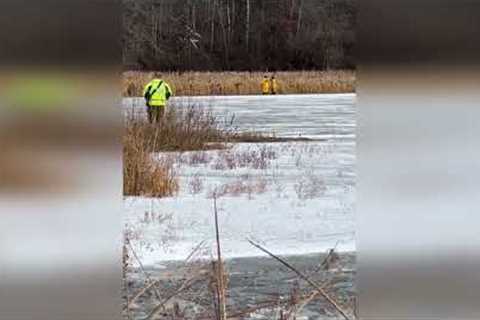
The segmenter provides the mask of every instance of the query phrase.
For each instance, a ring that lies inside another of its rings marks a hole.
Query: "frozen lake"
[[[326,94],[320,95],[239,96],[174,98],[175,108],[194,103],[203,108],[209,108],[220,117],[230,118],[234,114],[234,123],[241,130],[251,130],[273,132],[278,136],[316,138],[312,142],[246,143],[233,145],[230,149],[154,155],[173,161],[180,178],[180,192],[175,198],[151,199],[136,197],[126,199],[126,221],[132,237],[132,242],[145,265],[154,266],[166,260],[183,260],[201,242],[205,258],[211,256],[215,236],[213,220],[213,192],[217,192],[222,245],[225,256],[230,258],[260,255],[258,251],[249,245],[245,238],[253,238],[277,254],[302,254],[323,252],[335,245],[341,251],[355,251],[354,201],[355,188],[355,94]],[[145,110],[142,98],[124,99],[124,108],[142,114]]]
[[[240,129],[262,131],[274,133],[278,136],[295,137],[301,136],[306,137],[346,139],[353,142],[355,136],[355,94],[317,94],[311,95],[239,96],[178,97],[171,98],[170,102],[176,106],[195,105],[205,108],[209,108],[218,115],[229,119],[231,115],[235,116],[234,122]],[[145,114],[144,98],[125,98],[123,102],[124,110],[135,110],[135,113]]]

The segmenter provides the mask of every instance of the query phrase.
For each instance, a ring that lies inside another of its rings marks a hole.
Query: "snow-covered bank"
[[[180,176],[180,192],[177,197],[160,199],[126,198],[127,221],[134,245],[144,264],[152,265],[165,260],[183,260],[200,243],[204,241],[202,256],[210,257],[214,239],[213,208],[213,191],[219,195],[217,201],[219,213],[223,254],[227,258],[262,255],[247,242],[245,238],[252,238],[279,254],[290,255],[322,252],[338,244],[337,249],[343,251],[355,251],[354,232],[353,203],[354,199],[353,142],[290,142],[267,144],[237,144],[226,150],[163,154],[157,156],[173,158],[177,165],[176,169]]]

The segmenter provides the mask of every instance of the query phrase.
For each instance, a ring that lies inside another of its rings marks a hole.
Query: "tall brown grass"
[[[260,72],[143,72],[128,71],[123,73],[122,95],[127,97],[142,96],[143,87],[154,77],[160,77],[171,85],[175,95],[182,96],[205,95],[230,95],[261,94],[260,85],[265,73]],[[286,94],[319,93],[346,93],[355,91],[355,73],[351,71],[290,71],[288,72],[279,72],[275,73],[279,86],[279,93]]]
[[[164,159],[154,159],[152,154],[154,150],[155,143],[154,136],[150,135],[150,130],[146,130],[146,124],[130,119],[127,121],[123,141],[123,188],[125,196],[137,196],[160,197],[172,196],[178,192],[179,184],[173,168],[173,163]]]
[[[223,144],[238,136],[233,131],[218,121],[210,111],[194,106],[182,108],[169,107],[160,123],[150,124],[143,119],[130,114],[125,117],[125,132],[123,141],[124,155],[124,195],[129,195],[159,197],[172,196],[178,191],[179,185],[173,166],[173,162],[166,157],[161,157],[154,158],[154,154],[160,152],[202,150],[223,147]]]
[[[215,143],[227,142],[230,137],[234,135],[234,129],[222,122],[209,110],[196,105],[181,107],[172,106],[168,107],[164,116],[160,123],[149,124],[139,119],[131,119],[131,122],[141,127],[145,135],[151,137],[152,148],[154,152],[183,151],[206,150],[218,147]]]
[[[123,141],[124,155],[124,195],[160,197],[172,196],[178,192],[179,185],[174,168],[174,161],[188,161],[195,163],[206,161],[206,153],[200,153],[185,159],[173,156],[159,155],[155,157],[155,153],[195,151],[227,148],[230,142],[267,142],[284,141],[281,139],[254,132],[238,132],[230,120],[221,121],[211,111],[200,106],[189,106],[181,107],[169,106],[164,116],[159,123],[148,123],[143,117],[138,117],[133,113],[125,115],[125,132]],[[276,156],[269,150],[265,148],[247,153],[230,155],[228,151],[223,159],[228,169],[232,166],[251,166],[258,169],[266,166],[268,161]]]

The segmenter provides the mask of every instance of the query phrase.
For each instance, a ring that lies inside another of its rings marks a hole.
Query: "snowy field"
[[[235,124],[242,130],[273,132],[280,137],[311,137],[316,141],[248,144],[236,144],[227,149],[195,152],[158,154],[152,156],[166,158],[174,163],[180,179],[180,191],[176,197],[160,199],[130,197],[125,200],[127,229],[137,253],[144,264],[151,267],[160,266],[163,260],[184,260],[194,248],[200,245],[202,255],[208,259],[213,253],[213,244],[215,238],[213,204],[215,195],[217,202],[223,254],[229,258],[261,255],[259,251],[251,246],[245,239],[250,238],[263,244],[273,252],[286,255],[324,252],[335,245],[339,251],[355,251],[354,237],[355,141],[355,94],[327,95],[251,96],[176,98],[175,107],[182,107],[183,103],[195,101],[200,107],[209,108],[220,117],[228,118],[234,115]],[[142,99],[124,99],[124,108],[144,112]]]

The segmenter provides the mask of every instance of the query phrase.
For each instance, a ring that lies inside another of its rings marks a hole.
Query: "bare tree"
[[[187,70],[208,70],[321,69],[354,68],[355,23],[356,9],[354,0],[264,0],[260,1],[216,0],[122,0],[124,5],[123,33],[124,63],[127,69]]]
[[[245,36],[246,46],[247,52],[249,49],[250,30],[250,0],[245,0],[246,4],[246,32]]]

